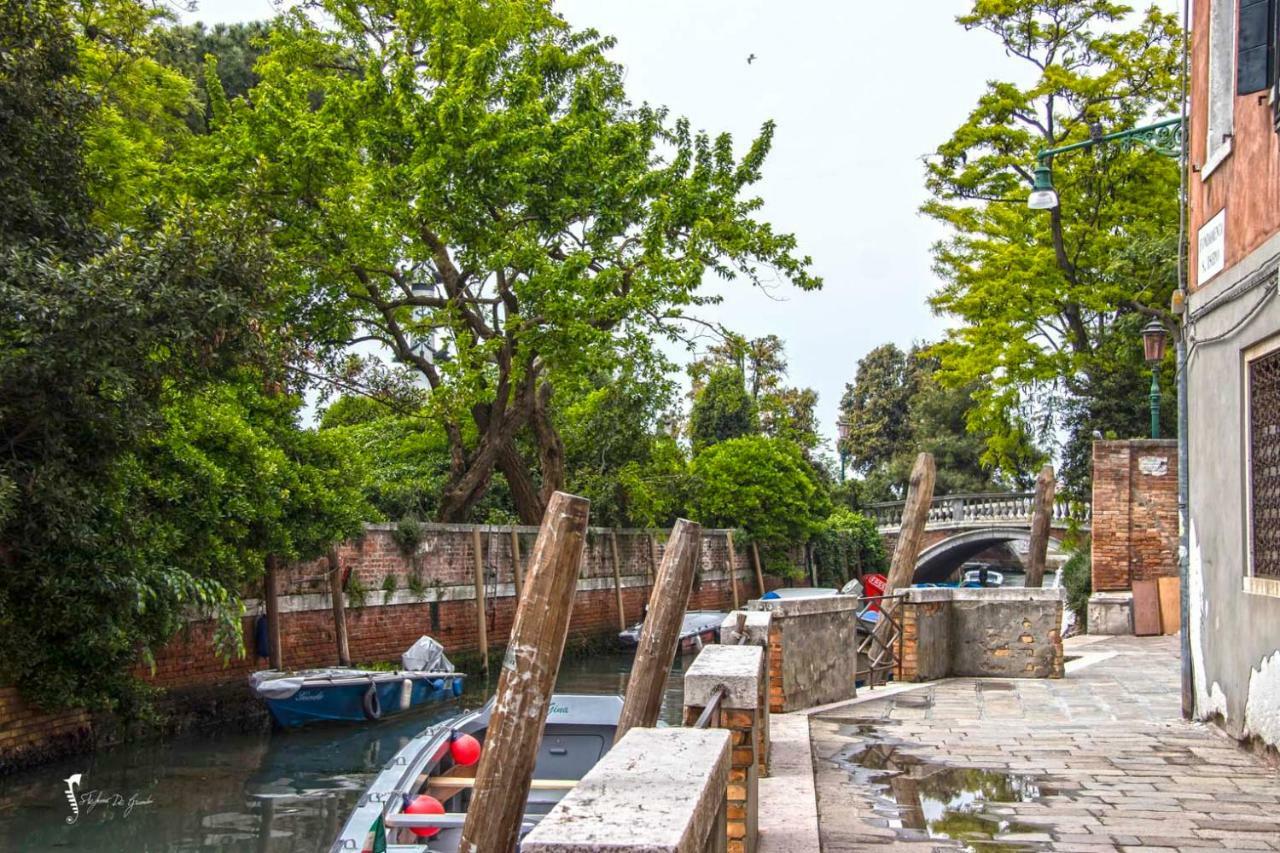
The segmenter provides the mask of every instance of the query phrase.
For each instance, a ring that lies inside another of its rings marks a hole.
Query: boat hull
[[[288,698],[263,698],[276,724],[286,728],[294,728],[310,724],[329,722],[363,722],[372,721],[416,707],[444,702],[455,698],[462,693],[463,675],[449,675],[430,679],[394,678],[335,685],[305,685]],[[371,685],[376,696],[376,704],[368,696]]]

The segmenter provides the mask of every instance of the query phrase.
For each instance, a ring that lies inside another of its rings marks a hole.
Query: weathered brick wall
[[[1061,678],[1064,673],[1063,645],[1060,629],[1063,610],[1063,591],[1059,589],[943,589],[917,588],[909,591],[903,614],[902,680],[921,681],[950,677]]]
[[[1177,575],[1178,519],[1177,493],[1178,465],[1176,442],[1171,440],[1125,440],[1121,441],[1095,441],[1093,445],[1092,540],[1092,581],[1094,591],[1130,590],[1133,581]]]
[[[509,637],[516,607],[510,528],[428,524],[415,553],[405,555],[393,539],[391,525],[368,525],[364,537],[338,547],[342,572],[357,577],[368,592],[364,606],[348,606],[346,614],[350,654],[356,663],[392,662],[419,636],[430,633],[452,654],[478,652],[478,617],[476,605],[474,531],[479,528],[485,577],[485,609],[490,652],[500,652]],[[224,662],[215,649],[213,622],[193,620],[156,654],[154,670],[140,667],[137,673],[148,683],[207,706],[231,695],[244,698],[248,674],[265,666],[253,656],[254,624],[261,606],[257,599],[247,600],[249,613],[242,622],[247,657]],[[289,567],[281,572],[281,644],[284,666],[294,669],[335,664],[335,633],[325,559]],[[81,711],[44,711],[25,702],[13,687],[0,687],[0,771],[85,746],[106,729],[114,729],[113,721]],[[570,639],[581,640],[610,636],[619,630],[610,530],[593,529],[588,537],[570,625]],[[638,621],[649,596],[654,563],[661,560],[666,532],[618,531],[617,536],[623,603],[627,625]],[[730,610],[733,602],[725,531],[705,531],[699,569],[689,603],[691,609]],[[732,563],[742,601],[759,596],[747,548],[737,548]],[[521,565],[527,567],[537,528],[515,528],[520,537]],[[409,590],[409,576],[415,573],[423,580],[420,592]],[[395,591],[387,596],[382,583],[388,575],[395,578]]]

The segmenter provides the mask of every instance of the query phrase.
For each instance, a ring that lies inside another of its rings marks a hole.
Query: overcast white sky
[[[631,100],[664,104],[709,132],[730,131],[742,146],[767,118],[778,122],[775,146],[759,190],[766,203],[764,215],[777,229],[795,232],[827,284],[822,292],[807,294],[785,287],[768,296],[745,287],[729,287],[713,318],[750,337],[774,333],[786,340],[792,383],[816,388],[823,431],[832,438],[838,401],[862,354],[888,340],[903,346],[940,335],[945,321],[932,315],[924,300],[937,283],[930,267],[929,246],[943,235],[941,227],[916,212],[924,197],[922,160],[964,120],[988,80],[1019,75],[1018,61],[1007,58],[991,35],[965,32],[953,19],[972,5],[966,0],[915,0],[891,2],[825,0],[556,0],[557,9],[575,26],[591,26],[618,39],[615,57],[626,67]],[[270,0],[205,0],[188,20],[231,22],[272,16]]]

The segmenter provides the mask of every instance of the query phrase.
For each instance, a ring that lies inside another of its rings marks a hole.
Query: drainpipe
[[[1181,704],[1183,719],[1192,719],[1195,712],[1190,634],[1191,618],[1189,592],[1189,468],[1187,342],[1189,332],[1186,314],[1184,313],[1175,340],[1177,411],[1179,540],[1180,614]],[[1181,112],[1183,118],[1181,140],[1179,207],[1178,285],[1181,299],[1175,300],[1175,314],[1186,311],[1185,297],[1188,277],[1187,226],[1189,150],[1188,141],[1190,132],[1188,111],[1189,41],[1191,1],[1184,0],[1182,14]]]

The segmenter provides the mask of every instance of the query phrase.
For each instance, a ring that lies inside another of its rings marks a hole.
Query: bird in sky
[[[753,52],[747,57],[747,61],[750,66],[755,60],[756,56]]]

